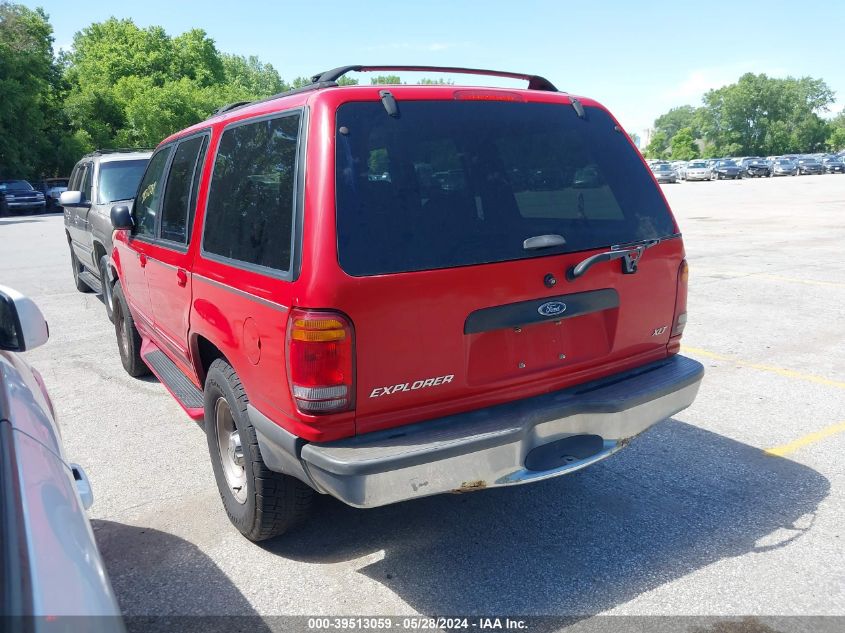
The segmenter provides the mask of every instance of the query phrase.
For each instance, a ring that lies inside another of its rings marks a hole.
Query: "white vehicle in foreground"
[[[0,285],[0,561],[2,565],[0,600],[4,630],[49,631],[96,631],[123,632],[124,626],[85,511],[94,502],[90,484],[82,468],[66,461],[52,404],[39,373],[27,364],[19,354],[45,343],[48,338],[48,326],[41,312],[32,300],[9,288]]]

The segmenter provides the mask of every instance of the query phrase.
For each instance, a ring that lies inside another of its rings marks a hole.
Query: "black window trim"
[[[156,219],[155,238],[156,244],[181,252],[186,252],[190,246],[190,234],[193,228],[187,226],[187,220],[190,215],[190,209],[186,207],[186,240],[184,244],[161,237],[161,225],[163,213],[159,213]],[[167,186],[173,161],[180,145],[185,142],[203,137],[210,138],[210,127],[203,130],[181,137],[168,143],[174,148],[167,163],[162,198],[162,208],[164,203],[164,197],[167,192]],[[200,155],[203,149],[203,143],[201,143],[200,148],[191,176],[188,192],[188,205],[193,193],[195,175],[197,169],[202,170],[208,152],[205,144],[206,155],[202,156],[203,164],[199,164]]]
[[[308,106],[298,106],[293,108],[235,121],[225,125],[218,135],[214,152],[211,176],[209,180],[203,213],[199,252],[202,258],[229,266],[236,269],[244,270],[290,282],[298,280],[301,268],[301,252],[304,205],[304,189],[308,134],[309,110]],[[206,251],[204,245],[206,230],[207,209],[216,161],[222,137],[226,131],[245,125],[287,117],[296,115],[300,116],[294,167],[295,174],[294,185],[294,201],[291,242],[291,254],[289,270],[285,271],[223,256]]]
[[[90,176],[91,180],[91,193],[93,196],[94,188],[94,162],[91,160],[87,160],[83,165],[83,170],[79,185],[80,189],[79,190],[82,194],[82,199],[83,203],[93,204],[89,197],[85,195],[85,191],[84,187],[86,179]]]
[[[164,167],[162,183],[162,206],[171,168],[178,145],[185,141],[201,136],[211,137],[211,128],[208,127],[193,133],[179,137],[159,146],[152,154],[139,184],[143,182],[153,158],[160,152],[165,150],[170,152]],[[142,242],[176,251],[182,253],[187,253],[190,246],[186,232],[186,243],[184,244],[160,238],[161,220],[161,211],[156,217],[153,237],[147,236],[139,236],[130,232],[130,239],[136,239]],[[137,202],[137,190],[136,195],[133,199],[132,212],[133,222],[135,217],[135,206]],[[188,198],[190,201],[193,186],[192,182]],[[206,146],[205,160],[208,155],[208,146]]]

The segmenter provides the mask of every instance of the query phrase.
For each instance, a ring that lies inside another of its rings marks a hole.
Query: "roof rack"
[[[548,80],[542,76],[502,71],[456,67],[422,66],[379,66],[347,65],[313,75],[311,79],[312,83],[255,101],[240,101],[225,105],[215,110],[208,119],[246,106],[273,100],[290,95],[331,87],[338,87],[337,80],[349,72],[391,71],[408,72],[432,72],[494,76],[525,80],[528,81],[528,89],[544,91],[558,92],[557,88]]]
[[[311,78],[313,83],[328,82],[335,82],[346,73],[351,72],[389,71],[408,72],[432,72],[456,74],[467,74],[503,77],[528,81],[528,89],[557,92],[557,88],[549,81],[541,76],[528,74],[494,70],[457,67],[390,65],[368,66],[354,65],[340,67],[315,75]]]
[[[148,148],[145,147],[141,148],[125,148],[103,149],[97,149],[87,154],[88,156],[95,155],[102,155],[116,153],[128,153],[150,151],[152,151],[156,148]]]

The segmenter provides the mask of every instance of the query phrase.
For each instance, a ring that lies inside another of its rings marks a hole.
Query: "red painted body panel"
[[[252,105],[206,121],[164,141],[210,127],[212,134],[204,166],[190,247],[183,253],[134,239],[118,231],[113,259],[142,334],[165,353],[200,387],[204,378],[197,350],[200,336],[215,345],[238,372],[253,406],[283,427],[306,440],[325,441],[516,400],[601,377],[666,357],[674,312],[678,267],[684,256],[681,238],[667,240],[645,252],[637,275],[623,275],[618,262],[600,264],[587,275],[571,283],[564,280],[564,272],[596,250],[485,265],[358,278],[347,275],[338,265],[335,220],[335,114],[339,105],[350,100],[379,100],[379,87],[362,86],[325,89]],[[231,122],[305,106],[308,110],[303,227],[299,276],[291,282],[203,257],[200,248],[206,196],[217,146],[224,126]],[[290,307],[340,310],[354,323],[356,346],[356,408],[350,412],[317,416],[297,412],[287,381],[285,338]],[[612,287],[619,295],[619,308],[520,329],[465,335],[462,328],[469,313],[485,307]],[[458,86],[390,86],[397,100],[451,99]],[[370,398],[373,389],[447,375],[455,378],[437,387]],[[503,89],[533,102],[570,104],[567,94]],[[554,289],[545,288],[541,280],[550,271],[560,280]],[[178,287],[176,275],[180,269],[187,273],[187,285]],[[584,107],[603,107],[589,99],[580,99]],[[138,266],[141,254],[148,259],[145,269]]]

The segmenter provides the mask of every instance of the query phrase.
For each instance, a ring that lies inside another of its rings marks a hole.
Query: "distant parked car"
[[[706,160],[693,160],[688,163],[686,169],[685,178],[687,181],[698,180],[710,180],[712,175],[712,171]]]
[[[48,327],[41,312],[32,300],[9,288],[0,286],[0,487],[0,557],[3,581],[0,586],[4,631],[124,631],[118,608],[85,511],[94,502],[90,484],[83,468],[66,461],[52,403],[39,373],[28,365],[19,353],[42,345],[48,340]],[[19,629],[14,618],[31,618]]]
[[[742,174],[739,166],[732,159],[721,159],[716,161],[711,170],[713,180],[728,179],[736,180],[741,178]]]
[[[677,183],[678,181],[677,173],[669,163],[659,163],[654,165],[653,165],[651,169],[658,183]]]
[[[674,161],[672,164],[673,169],[675,170],[679,180],[685,179],[686,165],[687,167],[687,161]]]
[[[773,176],[796,176],[798,173],[797,163],[790,159],[782,157],[773,159],[771,166],[771,172]]]
[[[742,176],[751,178],[762,177],[771,177],[771,169],[767,160],[757,157],[752,157],[750,158],[746,158],[742,161],[741,168]]]
[[[814,158],[800,158],[797,162],[798,175],[821,175],[825,173],[825,169],[821,162]]]
[[[69,178],[50,178],[44,180],[44,192],[46,200],[47,209],[54,209],[59,208],[59,200],[61,193],[67,190],[69,181]]]
[[[35,190],[29,182],[24,180],[0,180],[0,215],[10,215],[14,213],[30,214],[43,212],[46,206],[44,193]]]
[[[105,271],[108,255],[112,250],[112,227],[109,213],[112,206],[120,202],[131,202],[146,168],[152,152],[144,150],[99,150],[83,157],[73,169],[68,190],[60,195],[60,204],[64,208],[65,230],[71,253],[71,260],[74,285],[81,292],[93,291],[102,294],[108,317],[112,319],[112,282]]]
[[[845,161],[837,158],[827,158],[822,161],[822,164],[826,173],[845,173]]]

